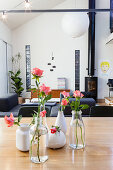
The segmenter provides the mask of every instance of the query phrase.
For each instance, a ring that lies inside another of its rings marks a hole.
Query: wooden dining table
[[[66,136],[67,142],[65,146],[63,148],[59,149],[48,149],[48,154],[49,158],[45,163],[39,164],[35,164],[30,161],[28,152],[23,152],[19,151],[16,147],[16,132],[17,126],[14,126],[9,128],[5,123],[3,118],[0,118],[0,170],[34,170],[38,169],[47,170],[113,170],[113,118],[107,117],[108,118],[102,117],[84,117],[83,119],[85,126],[85,139],[86,145],[85,149],[77,150],[72,150],[69,146],[69,126],[71,118],[66,118],[67,125],[68,129]],[[49,126],[54,125],[56,118],[47,118],[47,122]],[[31,118],[24,118],[23,117],[22,122],[27,123],[31,122]]]

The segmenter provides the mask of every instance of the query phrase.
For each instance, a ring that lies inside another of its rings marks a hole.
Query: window
[[[80,86],[80,50],[75,50],[75,90],[79,90]]]
[[[26,91],[30,91],[28,90],[31,89],[31,62],[30,49],[30,45],[26,45],[25,48],[26,62]]]

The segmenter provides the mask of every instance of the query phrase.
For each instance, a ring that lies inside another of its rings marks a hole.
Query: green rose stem
[[[78,123],[77,112],[76,113],[76,149],[78,146],[78,140],[77,127]]]
[[[32,139],[30,145],[31,143],[31,148],[30,157],[32,154],[32,144],[34,140],[34,138],[36,134],[37,131],[38,133],[38,139],[37,150],[37,154],[39,162],[40,162],[40,158],[39,154],[40,156],[39,151],[39,143],[40,139],[38,127],[39,126],[39,122],[40,110],[40,104],[38,107],[37,120],[38,121],[37,124],[36,131]],[[38,93],[38,102],[39,100],[40,91],[39,87],[40,81],[39,83],[39,78],[36,78],[35,82],[38,90],[37,95]]]
[[[37,129],[36,130],[38,133],[38,137],[37,150],[37,154],[39,162],[40,162],[40,158],[39,147],[40,138],[39,129],[38,130],[39,124],[40,122],[38,121],[40,121],[38,117],[37,122],[38,120],[37,125]],[[39,111],[38,114],[40,111],[39,109]],[[40,110],[40,107],[39,108]]]
[[[39,122],[40,108],[41,106],[39,104],[38,109],[37,119],[38,121],[37,127],[38,135],[38,139],[37,150],[37,154],[39,162],[40,162],[40,157],[39,154],[40,156],[39,149],[39,140],[40,142],[39,134],[38,125],[39,127]],[[40,91],[39,87],[40,81],[39,83],[39,78],[37,78],[36,81],[36,85],[38,89],[38,102],[39,100]]]
[[[81,131],[81,138],[83,146],[84,146],[84,143],[82,133],[82,127],[80,127]]]
[[[39,85],[40,83],[39,78],[36,78],[36,81],[35,81],[38,91],[37,95],[38,93],[38,100],[39,102],[39,98],[40,92]],[[40,106],[38,106],[38,111],[37,118],[39,118],[40,110]]]
[[[32,139],[30,143],[30,159],[32,155],[32,143],[34,140],[34,136],[35,138],[36,131],[35,134],[34,134]]]
[[[78,122],[77,111],[76,114],[76,149],[78,145],[78,139],[77,128]],[[82,134],[82,127],[80,127],[81,131],[81,140],[84,147],[84,142]]]
[[[75,114],[76,124],[75,134],[76,140],[76,149],[78,146],[78,140],[77,127],[77,125],[79,129],[79,126],[78,120],[79,112],[78,114],[76,113],[82,110],[88,109],[89,106],[86,104],[82,104],[81,106],[80,101],[80,100],[84,95],[79,91],[77,90],[75,91],[73,96],[75,97],[75,101],[72,101],[70,104],[72,110],[75,110]],[[80,125],[81,136],[81,140],[84,148],[84,145],[85,147],[82,131],[83,133],[83,130],[81,126]]]
[[[38,138],[37,151],[37,155],[40,163],[39,149],[39,141],[40,143],[39,131],[38,132]]]

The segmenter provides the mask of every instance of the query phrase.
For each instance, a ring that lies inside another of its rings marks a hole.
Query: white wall
[[[53,89],[57,89],[57,78],[60,77],[66,77],[68,81],[68,88],[72,90],[76,89],[75,88],[75,70],[74,66],[75,60],[75,50],[80,50],[80,73],[81,75],[80,80],[81,90],[84,90],[84,77],[87,76],[87,71],[86,71],[88,59],[88,53],[87,51],[88,47],[87,42],[88,44],[88,37],[87,33],[83,36],[79,38],[75,39],[72,38],[67,35],[62,31],[61,24],[61,20],[64,14],[62,13],[45,13],[47,14],[43,14],[17,29],[13,32],[13,44],[14,54],[18,53],[16,52],[21,52],[23,58],[21,66],[23,71],[22,75],[24,75],[23,79],[24,83],[24,88],[25,86],[25,53],[25,45],[29,44],[30,46],[31,44],[31,62],[32,68],[35,67],[39,67],[39,68],[44,70],[44,76],[43,81],[49,86]],[[49,70],[49,66],[46,64],[50,61],[51,57],[50,56],[52,52],[53,52],[55,59],[55,64],[57,68],[56,68],[54,72],[50,72]],[[75,0],[67,0],[67,1],[56,7],[57,8],[71,8],[75,7]],[[76,6],[79,8],[87,8],[88,6],[88,0],[84,0],[83,4],[83,0],[80,0],[76,2]]]
[[[53,89],[53,88],[57,88],[57,77],[66,77],[68,80],[68,88],[74,91],[75,77],[74,67],[75,57],[75,49],[80,50],[80,90],[84,90],[85,85],[84,84],[84,77],[88,75],[86,69],[88,65],[87,61],[88,59],[88,41],[87,37],[88,37],[87,33],[83,36],[79,38],[75,39],[71,38],[62,31],[61,26],[61,19],[63,15],[62,13],[46,13],[48,14],[43,14],[20,27],[13,32],[13,40],[14,54],[16,54],[19,50],[23,56],[22,65],[24,85],[25,87],[25,45],[30,43],[31,47],[31,63],[32,67],[38,67],[44,70],[44,82]],[[112,67],[113,59],[113,44],[106,45],[106,38],[110,35],[109,22],[109,13],[96,13],[96,35],[95,39],[96,39],[95,43],[96,47],[95,52],[95,66],[96,70],[95,72],[95,76],[98,76],[98,98],[101,99],[108,96],[108,88],[107,84],[108,78],[113,78],[113,65]],[[54,72],[50,72],[47,64],[50,60],[50,56],[53,50],[55,60],[55,64],[57,67]],[[96,8],[110,8],[110,0],[96,0]],[[100,68],[100,64],[102,61],[106,61],[110,62],[110,69],[107,74],[103,74]],[[55,8],[73,8],[75,7],[75,0],[68,0],[57,7]],[[78,0],[76,3],[76,8],[88,8],[88,0]]]
[[[96,41],[95,39],[96,45],[96,55],[95,53],[96,58],[95,63],[96,71],[96,75],[98,78],[98,98],[101,99],[105,97],[108,97],[108,85],[107,87],[108,78],[112,78],[113,80],[113,44],[106,44],[106,40],[110,33],[109,25],[110,18],[109,13],[96,13]],[[108,0],[96,0],[96,8],[110,8],[110,1]],[[106,61],[110,62],[110,68],[108,72],[106,74],[102,73],[102,72],[100,68],[100,64],[102,61]]]
[[[11,44],[12,40],[12,31],[8,28],[6,24],[1,21],[0,22],[0,39],[1,39],[10,44]]]

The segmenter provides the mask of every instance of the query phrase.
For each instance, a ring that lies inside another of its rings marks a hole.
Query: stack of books
[[[109,105],[113,105],[113,97],[105,97],[105,103]]]

